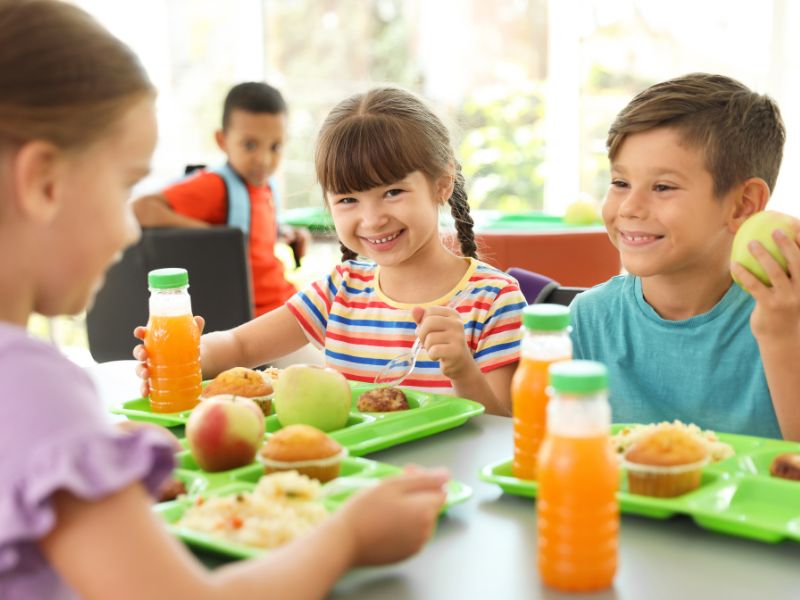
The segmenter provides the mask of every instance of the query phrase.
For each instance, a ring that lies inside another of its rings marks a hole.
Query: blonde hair
[[[401,180],[411,172],[420,171],[432,181],[448,173],[455,166],[454,191],[448,200],[455,223],[462,255],[477,258],[477,251],[463,174],[454,154],[447,128],[437,116],[415,95],[399,88],[377,88],[364,93],[351,96],[333,108],[322,125],[318,138],[315,160],[317,179],[325,192],[342,193],[362,191]],[[343,260],[355,258],[356,254],[342,244]]]
[[[107,132],[130,107],[145,96],[156,94],[153,86],[135,54],[84,11],[68,3],[51,0],[0,0],[0,149],[17,146],[34,139],[46,140],[66,150],[88,145]]]

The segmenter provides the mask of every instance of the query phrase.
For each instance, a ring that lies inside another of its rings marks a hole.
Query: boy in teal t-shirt
[[[777,179],[786,135],[777,105],[767,96],[756,94],[738,82],[720,75],[692,74],[654,85],[639,94],[620,112],[609,131],[607,143],[611,167],[611,183],[603,208],[604,222],[628,275],[619,276],[578,296],[572,304],[575,357],[602,361],[609,367],[613,418],[618,422],[647,422],[677,419],[720,431],[800,439],[800,375],[796,362],[800,352],[800,223],[794,240],[777,231],[772,234],[788,263],[788,275],[757,241],[748,248],[768,273],[773,286],[765,286],[740,264],[729,264],[733,236],[746,218],[764,208]],[[745,289],[733,283],[731,269]]]

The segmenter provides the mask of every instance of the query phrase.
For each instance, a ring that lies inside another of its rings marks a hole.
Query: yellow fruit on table
[[[594,201],[588,200],[579,200],[567,205],[563,220],[565,224],[572,225],[591,225],[601,222],[600,208]]]

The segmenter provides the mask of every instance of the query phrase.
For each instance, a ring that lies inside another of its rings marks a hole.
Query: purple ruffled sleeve
[[[92,384],[86,374],[46,344],[25,338],[9,345],[7,325],[0,328],[0,414],[0,579],[45,567],[35,542],[54,528],[55,516],[52,500],[55,491],[64,490],[86,500],[97,500],[136,482],[141,482],[153,494],[174,468],[174,447],[168,437],[156,430],[146,428],[124,431],[116,429],[106,416]]]

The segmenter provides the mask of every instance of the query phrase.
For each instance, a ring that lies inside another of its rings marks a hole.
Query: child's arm
[[[201,339],[201,361],[203,376],[210,379],[223,371],[237,366],[256,367],[283,356],[303,347],[308,340],[292,312],[285,305],[230,330],[213,332],[203,335]],[[143,344],[138,344],[133,351],[133,355],[141,364],[137,366],[137,374],[143,381],[142,393],[145,397],[149,392],[147,382],[149,375],[146,365],[147,355]],[[141,340],[145,337],[146,327],[137,327],[134,331],[134,336]],[[200,317],[196,317],[202,330],[203,321]]]
[[[206,228],[211,227],[208,223],[176,212],[172,209],[163,195],[159,194],[154,194],[138,198],[132,201],[132,209],[142,227],[172,227],[195,228]]]
[[[233,598],[241,600],[272,598],[322,598],[345,571],[352,566],[393,562],[417,552],[430,536],[445,496],[442,488],[448,475],[441,471],[421,471],[386,481],[361,493],[308,534],[260,559],[239,562],[210,572],[202,568],[181,543],[172,538],[152,510],[150,500],[140,485],[133,485],[96,502],[81,501],[67,492],[60,492],[53,498],[57,526],[38,543],[47,560],[79,597],[89,600],[112,597],[118,600],[192,598],[198,600]]]
[[[419,325],[418,333],[430,358],[439,361],[444,375],[451,379],[457,395],[479,402],[485,406],[488,414],[510,416],[510,385],[515,366],[509,365],[494,370],[486,374],[482,373],[467,345],[464,335],[463,323],[456,310],[446,307],[415,307],[412,313],[415,320]]]
[[[758,344],[773,405],[784,438],[800,441],[800,372],[795,365],[800,352],[800,232],[793,241],[778,229],[773,234],[776,243],[787,260],[788,276],[759,242],[751,243],[750,251],[763,266],[771,282],[771,287],[765,285],[740,264],[733,264],[732,269],[745,288],[757,301],[750,320],[751,328]]]

